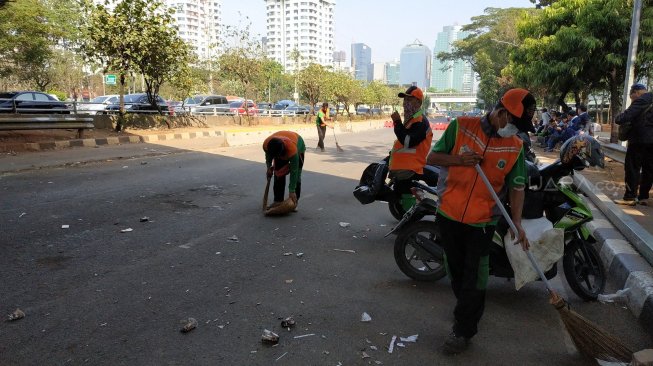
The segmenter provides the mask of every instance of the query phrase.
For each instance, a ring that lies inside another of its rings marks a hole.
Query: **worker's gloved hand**
[[[399,111],[394,111],[390,116],[392,120],[394,125],[402,123],[401,118],[398,112]]]
[[[271,166],[270,168],[268,168],[266,172],[266,176],[268,179],[272,177],[273,173],[273,170]]]

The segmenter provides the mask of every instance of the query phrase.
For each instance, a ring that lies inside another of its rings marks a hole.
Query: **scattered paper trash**
[[[20,219],[22,217],[27,214],[24,212],[22,212],[19,216]]]
[[[286,355],[287,355],[288,352],[285,352],[285,353],[278,357],[275,361],[275,362],[278,361]]]
[[[305,254],[301,252],[300,253],[296,253],[296,257],[300,258]]]
[[[187,333],[196,328],[198,323],[196,319],[192,318],[188,318],[188,319],[183,320],[180,322],[184,324],[180,331],[183,333]]]
[[[285,282],[287,284],[291,284],[293,281],[293,279],[286,279]]]
[[[294,254],[291,252],[287,252],[282,255],[284,256],[291,256]]]
[[[369,347],[370,349],[376,351],[378,348],[376,346],[372,345]]]
[[[398,342],[397,341],[396,346],[404,348],[405,347],[404,343]]]
[[[25,317],[25,313],[21,310],[18,308],[8,316],[8,321],[13,321],[21,319]]]
[[[131,228],[125,228],[127,229],[123,229],[119,232],[124,233],[131,232],[134,230]]]
[[[394,347],[397,337],[396,335],[393,335],[388,348],[388,353],[393,353]]]
[[[352,226],[351,225],[351,224],[346,222],[339,222],[340,227],[345,228]]]
[[[403,342],[410,343],[414,343],[417,341],[418,337],[418,335],[412,335],[408,337],[400,337],[400,341]]]
[[[140,222],[146,222],[150,221],[149,217],[145,216],[141,218],[140,217]]]
[[[61,228],[64,229],[69,229],[70,226],[68,225],[61,225]]]
[[[366,359],[371,357],[367,354],[367,353],[363,351],[362,354],[362,359]]]
[[[307,337],[314,336],[316,335],[313,333],[309,333],[311,334],[307,334],[296,336],[293,338],[296,339]]]
[[[284,319],[283,319],[281,323],[281,326],[284,328],[289,328],[294,327],[296,323],[293,317],[288,317]]]
[[[355,255],[356,251],[355,250],[345,249],[333,249],[334,251],[345,252],[350,253],[354,253]]]
[[[232,236],[227,239],[229,241],[235,242],[239,242],[239,240],[237,236],[235,235]]]
[[[370,322],[372,319],[370,315],[368,313],[364,312],[363,312],[361,316],[361,322]]]
[[[616,293],[610,294],[600,294],[597,296],[597,300],[602,303],[610,303],[616,301],[620,301],[625,299],[627,295],[630,290],[630,288],[625,288],[620,290],[619,289]]]
[[[262,336],[262,341],[263,343],[272,344],[277,344],[279,341],[279,336],[275,333],[264,328],[264,332]]]

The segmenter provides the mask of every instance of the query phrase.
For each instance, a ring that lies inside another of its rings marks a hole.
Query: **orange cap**
[[[412,86],[407,89],[405,93],[399,93],[397,97],[404,98],[407,96],[411,96],[423,101],[424,97],[423,93],[421,89],[415,86]]]

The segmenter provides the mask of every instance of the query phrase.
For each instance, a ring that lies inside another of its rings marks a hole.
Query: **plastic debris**
[[[262,336],[262,342],[264,343],[273,344],[277,344],[279,341],[279,336],[275,333],[264,328],[264,332]]]
[[[363,312],[361,316],[361,322],[370,322],[372,319],[370,315],[368,313],[364,312]]]
[[[369,347],[370,349],[375,351],[379,349],[375,346],[373,345]]]
[[[61,225],[61,228],[63,229],[67,229],[71,226],[67,225]]]
[[[397,337],[396,335],[393,335],[389,346],[388,349],[388,353],[393,353],[394,347]]]
[[[190,318],[183,320],[180,322],[184,324],[180,331],[183,333],[187,333],[196,328],[198,324],[197,320],[193,318]]]
[[[229,241],[235,242],[239,242],[239,240],[237,236],[235,235],[232,236],[227,239]]]
[[[307,334],[296,336],[293,338],[296,339],[312,336],[315,336],[315,334],[313,333],[309,333],[311,334]]]
[[[397,341],[396,346],[404,348],[405,346],[405,344],[400,342],[398,342]]]
[[[8,315],[8,321],[13,321],[21,319],[25,317],[25,313],[21,310],[18,307],[15,311]]]
[[[285,352],[285,353],[278,357],[275,361],[275,362],[278,361],[286,355],[287,355],[288,352]]]
[[[19,216],[20,219],[22,217],[27,214],[24,212],[22,212]]]
[[[345,252],[350,253],[354,253],[355,255],[356,251],[355,250],[345,249],[333,249],[334,251]]]
[[[127,229],[123,229],[119,232],[124,233],[131,232],[134,230],[131,228],[125,228]]]
[[[599,294],[596,299],[602,303],[610,303],[616,301],[623,300],[626,298],[627,294],[630,290],[630,288],[626,288],[619,290],[615,293],[611,294]]]
[[[300,253],[296,253],[296,257],[300,258],[305,254],[301,252]]]
[[[291,252],[287,252],[282,255],[284,256],[291,256],[294,254]]]
[[[295,326],[296,324],[295,320],[291,317],[286,317],[288,318],[283,319],[281,323],[281,326],[284,328],[290,328]]]
[[[140,217],[140,222],[148,222],[150,220],[149,217],[145,216],[141,218]]]
[[[370,357],[367,353],[363,351],[362,354],[362,359],[370,358]]]
[[[346,228],[351,226],[351,224],[346,222],[339,222],[339,226],[343,228]]]
[[[400,340],[401,342],[414,343],[417,341],[418,337],[418,335],[412,335],[408,337],[400,337]]]
[[[291,279],[288,279],[284,281],[286,282],[284,283],[289,284],[291,283],[295,280]]]

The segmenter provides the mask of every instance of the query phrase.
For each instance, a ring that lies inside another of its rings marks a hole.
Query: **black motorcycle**
[[[603,290],[606,282],[606,273],[597,251],[594,246],[595,241],[585,224],[593,219],[591,211],[580,196],[576,188],[561,179],[573,175],[574,170],[581,170],[587,165],[576,156],[570,163],[564,164],[558,161],[540,170],[534,165],[529,163],[529,185],[526,192],[523,214],[524,219],[536,219],[544,216],[553,223],[553,228],[563,228],[565,246],[563,258],[563,267],[566,279],[573,291],[580,297],[586,300],[595,300]],[[397,232],[394,248],[395,261],[403,273],[412,279],[424,281],[437,281],[446,275],[443,256],[444,252],[438,243],[438,227],[434,216],[432,220],[422,220],[425,216],[434,215],[437,208],[437,197],[425,197],[425,193],[435,194],[434,190],[422,185],[414,188],[414,194],[418,201],[404,216],[388,235]],[[503,244],[503,239],[508,230],[508,224],[502,219],[496,227],[490,252],[490,274],[498,277],[515,278]],[[553,278],[558,272],[555,264],[545,275],[548,279]]]
[[[389,168],[389,157],[386,158],[376,163],[369,164],[363,172],[358,184],[353,192],[354,195],[361,204],[368,204],[376,201],[387,202],[390,212],[397,220],[401,220],[406,212],[402,203],[401,196],[394,189],[394,178],[388,178]],[[439,168],[427,165],[424,169],[423,175],[414,177],[412,183],[414,187],[421,181],[425,182],[427,186],[436,187],[439,175]]]

